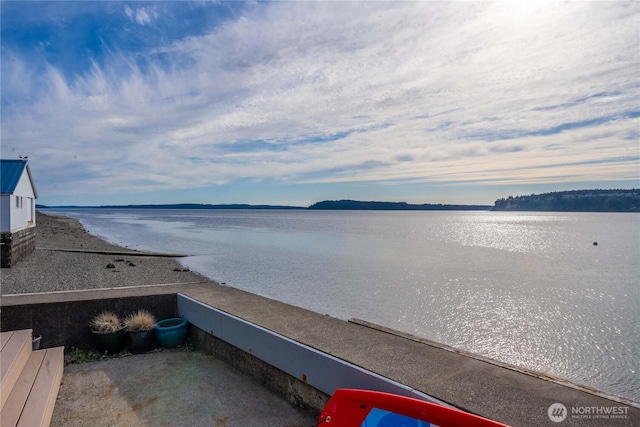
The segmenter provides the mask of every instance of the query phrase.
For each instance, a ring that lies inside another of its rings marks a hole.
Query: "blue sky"
[[[28,156],[42,204],[215,203],[287,204],[305,206],[324,199],[386,200],[419,203],[464,203],[491,204],[499,197],[569,189],[640,187],[640,2],[285,2],[107,2],[1,2],[1,157]]]

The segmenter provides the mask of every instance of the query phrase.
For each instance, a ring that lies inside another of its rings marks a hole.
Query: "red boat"
[[[381,392],[352,389],[337,389],[319,416],[318,427],[429,427],[433,426],[444,427],[464,427],[468,426],[481,427],[503,427],[507,425],[452,408],[412,398]]]

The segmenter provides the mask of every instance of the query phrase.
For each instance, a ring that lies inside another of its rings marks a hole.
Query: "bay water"
[[[484,211],[390,211],[71,209],[46,211],[78,218],[89,232],[131,249],[190,254],[179,261],[190,269],[224,284],[341,319],[358,318],[514,365],[556,376],[640,402],[640,214],[494,212]]]

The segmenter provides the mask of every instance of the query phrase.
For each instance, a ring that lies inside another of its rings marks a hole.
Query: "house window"
[[[20,206],[20,200],[19,196],[16,196],[16,208],[19,208]]]

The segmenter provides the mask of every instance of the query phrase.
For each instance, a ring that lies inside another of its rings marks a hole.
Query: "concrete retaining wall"
[[[8,232],[2,233],[0,238],[1,242],[1,260],[0,264],[2,268],[9,268],[17,263],[21,259],[27,256],[35,250],[36,246],[36,236],[35,227],[31,227],[12,233]]]
[[[101,299],[91,298],[102,293],[77,292],[71,293],[48,294],[55,298],[68,295],[82,298],[67,300],[44,302],[38,302],[38,295],[28,296],[16,296],[23,300],[17,304],[11,304],[13,296],[3,295],[2,308],[0,315],[0,325],[2,331],[7,331],[32,328],[34,333],[42,335],[41,348],[46,348],[56,346],[64,346],[67,353],[73,347],[96,352],[95,346],[89,327],[91,318],[103,311],[111,311],[123,317],[140,309],[145,309],[149,311],[158,319],[176,317],[177,313],[176,300],[176,294],[165,294],[141,296],[117,297],[112,297]]]
[[[230,365],[241,372],[256,380],[259,384],[287,401],[291,404],[317,417],[328,401],[330,396],[318,390],[305,382],[286,373],[245,351],[228,343],[189,323],[189,331],[188,336],[192,343],[196,344],[197,349],[212,355]]]

